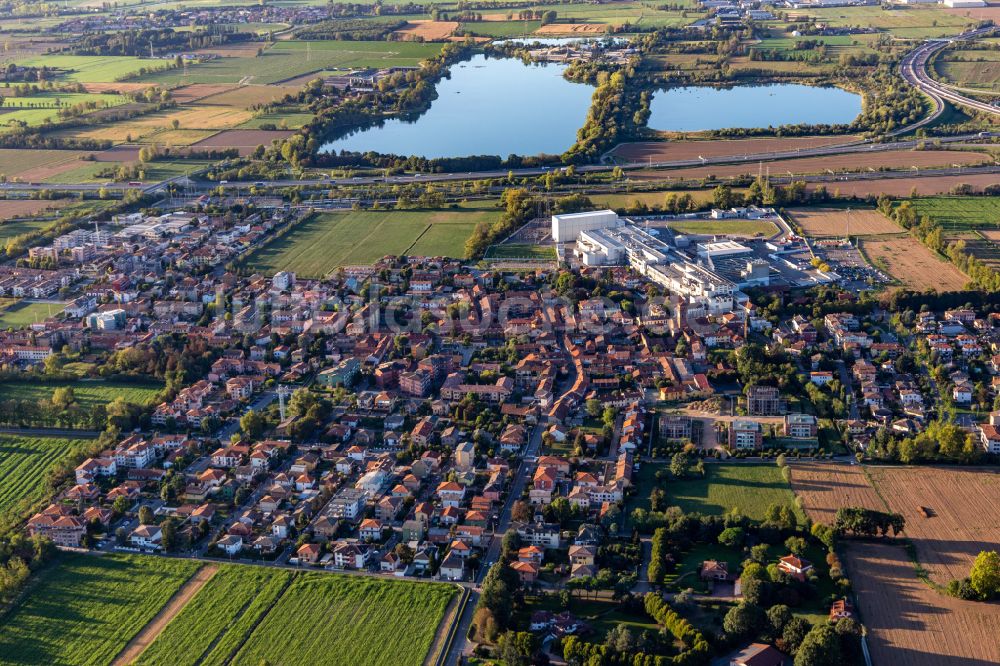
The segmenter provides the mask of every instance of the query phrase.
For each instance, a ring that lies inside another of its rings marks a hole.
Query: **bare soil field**
[[[27,182],[36,182],[43,181],[69,171],[76,169],[85,164],[78,159],[72,159],[64,162],[35,167],[24,171],[18,174],[18,179]]]
[[[996,242],[1000,242],[1000,230],[985,230],[979,230],[979,233],[986,238],[992,241]]]
[[[869,644],[873,663],[900,666],[983,666],[1000,663],[1000,641],[995,640],[1000,630],[1000,605],[964,601],[939,594],[916,578],[912,564],[903,547],[884,543],[851,543],[847,549],[847,569],[857,595],[861,617],[869,632]]]
[[[566,35],[589,34],[602,34],[608,31],[611,26],[604,24],[596,24],[574,23],[569,24],[559,23],[551,23],[536,30],[534,34]]]
[[[802,229],[805,234],[812,237],[844,237],[849,223],[851,236],[860,236],[899,233],[904,230],[876,210],[852,210],[825,208],[814,209],[793,209],[788,211],[793,219]]]
[[[241,109],[246,109],[255,105],[266,104],[282,99],[289,94],[296,94],[302,86],[272,85],[248,85],[210,95],[202,99],[202,105],[235,107]]]
[[[942,8],[946,13],[958,16],[967,17],[980,21],[987,20],[991,20],[995,22],[1000,21],[1000,4],[994,4],[986,7],[972,8]]]
[[[68,204],[70,200],[0,200],[0,221],[6,220],[17,217],[36,215],[44,211],[58,209]]]
[[[401,36],[405,39],[421,38],[425,41],[441,41],[446,39],[451,36],[454,31],[458,29],[460,23],[453,21],[411,20],[407,22],[406,26],[392,33]]]
[[[138,161],[139,152],[141,147],[128,144],[122,144],[95,154],[95,161],[100,162],[131,162]]]
[[[612,150],[611,156],[621,160],[641,162],[646,160],[663,161],[695,159],[699,157],[741,156],[751,154],[811,148],[849,142],[858,138],[853,136],[820,136],[814,137],[765,138],[724,140],[647,142],[637,142],[620,144]]]
[[[148,83],[122,82],[89,82],[81,84],[86,92],[91,93],[124,93],[140,91],[152,86]]]
[[[791,464],[792,472],[791,486],[794,493],[802,498],[804,510],[813,521],[829,524],[833,523],[837,509],[846,506],[858,506],[879,510],[885,510],[885,504],[871,485],[861,466],[851,465],[816,463]]]
[[[952,579],[966,577],[975,557],[983,549],[995,549],[1000,542],[1000,470],[984,468],[877,467],[870,467],[869,472],[881,495],[889,504],[891,509],[905,516],[907,534],[915,543],[921,564],[925,566],[934,581],[943,585]],[[924,517],[918,509],[922,506],[930,508],[931,518]]]
[[[865,197],[870,196],[876,197],[881,194],[893,196],[907,196],[914,190],[920,195],[946,194],[959,184],[966,184],[978,189],[997,184],[999,174],[971,174],[967,175],[924,177],[915,176],[910,178],[882,179],[847,182],[833,182],[824,184],[831,193],[837,191],[843,196]],[[820,185],[810,185],[810,189],[814,189]]]
[[[906,169],[913,166],[920,168],[947,166],[952,164],[975,165],[990,161],[985,154],[965,151],[907,151],[884,152],[876,154],[853,154],[772,161],[763,163],[763,168],[773,175],[825,173],[828,169],[834,171],[854,171],[883,168]],[[658,173],[661,179],[664,173],[673,177],[700,178],[710,175],[718,177],[732,177],[758,174],[759,162],[751,161],[743,164],[721,165],[654,171],[640,171],[629,174],[646,180]],[[841,183],[828,183],[828,189],[839,187]]]
[[[875,266],[883,270],[907,287],[918,290],[929,290],[948,291],[961,290],[968,281],[968,277],[951,264],[938,257],[913,237],[904,234],[882,238],[866,238],[858,240],[860,248],[868,260]]]
[[[185,104],[202,99],[209,96],[226,92],[236,87],[235,85],[207,84],[190,84],[174,89],[171,93],[172,97],[179,104]]]
[[[215,564],[208,564],[200,569],[183,585],[157,614],[126,646],[113,662],[111,666],[126,666],[133,663],[142,653],[160,634],[169,623],[209,581],[220,568]]]
[[[226,130],[206,139],[193,144],[192,148],[196,149],[225,148],[238,148],[241,155],[248,155],[259,145],[269,145],[273,139],[282,139],[292,134],[292,131],[274,130]]]

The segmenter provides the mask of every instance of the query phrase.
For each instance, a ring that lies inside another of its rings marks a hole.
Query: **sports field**
[[[0,527],[7,521],[24,518],[47,493],[46,484],[50,471],[61,462],[70,458],[84,445],[85,441],[60,438],[36,437],[25,437],[10,435],[0,435]]]
[[[495,220],[499,213],[489,210],[429,210],[425,211],[359,211],[347,213],[318,214],[306,220],[284,235],[271,241],[250,255],[245,263],[253,269],[270,274],[282,270],[291,270],[303,276],[316,277],[325,275],[339,266],[369,264],[386,255],[416,254],[428,256],[464,256],[464,243],[478,222]]]
[[[0,664],[17,664],[21,666],[50,666],[56,664],[79,666],[106,666],[159,611],[170,598],[202,564],[197,562],[153,557],[115,555],[96,556],[68,554],[60,555],[59,563],[42,573],[28,595],[0,620]]]
[[[0,299],[0,329],[25,327],[57,315],[62,312],[65,307],[63,303],[51,302],[31,302],[22,300]]]

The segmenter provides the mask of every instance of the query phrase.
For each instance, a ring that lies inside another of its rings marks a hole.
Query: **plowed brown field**
[[[881,194],[892,196],[907,196],[914,190],[920,195],[946,194],[957,185],[968,184],[978,189],[997,184],[1000,174],[992,173],[949,176],[921,177],[916,174],[911,178],[882,179],[846,182],[831,182],[822,184],[830,193],[839,192],[841,196],[876,197]],[[810,189],[819,188],[820,184],[810,185]]]
[[[847,549],[847,567],[857,595],[862,619],[869,631],[869,643],[873,664],[903,666],[984,666],[1000,663],[1000,605],[964,601],[941,595],[916,578],[912,564],[903,547],[884,543],[851,543]]]
[[[812,463],[797,464],[791,465],[792,471],[791,486],[796,495],[802,498],[804,511],[814,521],[832,525],[837,508],[849,506],[858,506],[878,510],[885,510],[885,505],[869,482],[861,466],[853,466],[838,464]]]
[[[969,278],[951,264],[938,257],[916,239],[906,234],[882,238],[863,238],[858,240],[859,246],[867,258],[877,267],[884,270],[907,287],[918,290],[954,291],[963,289]]]
[[[820,136],[814,137],[765,138],[726,140],[645,142],[624,143],[614,148],[611,155],[621,160],[632,161],[665,161],[695,159],[699,157],[739,156],[789,150],[811,148],[849,142],[858,138],[851,136]]]
[[[903,229],[875,210],[852,210],[823,208],[821,209],[806,209],[790,210],[791,217],[802,229],[806,235],[814,237],[844,237],[849,225],[850,235],[855,236],[901,233]]]

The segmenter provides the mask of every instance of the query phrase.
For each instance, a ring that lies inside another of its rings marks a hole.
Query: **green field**
[[[245,263],[253,269],[268,273],[289,270],[308,277],[320,277],[340,266],[370,264],[386,255],[416,254],[428,256],[464,256],[464,243],[478,222],[495,220],[498,213],[492,210],[452,210],[400,211],[359,211],[347,213],[318,214],[300,223],[286,234],[269,242],[249,256]]]
[[[915,198],[910,201],[918,216],[927,215],[946,230],[953,231],[962,231],[976,229],[986,230],[1000,228],[1000,200],[996,197],[975,197],[940,196],[936,197]]]
[[[754,520],[763,520],[768,507],[773,504],[793,505],[794,496],[789,486],[782,478],[779,467],[772,464],[713,464],[705,464],[705,478],[674,480],[667,481],[661,486],[667,492],[667,506],[678,506],[684,511],[712,515],[721,515],[735,508],[743,515]],[[646,465],[641,469],[646,481],[640,481],[636,499],[643,502],[642,506],[648,507],[648,493],[655,485],[655,465]],[[796,513],[802,515],[797,508]]]
[[[54,224],[54,220],[50,219],[40,219],[24,218],[22,219],[10,220],[0,223],[0,241],[7,242],[5,241],[19,235],[40,231]]]
[[[195,83],[237,83],[243,80],[258,84],[274,83],[325,69],[344,69],[370,67],[414,66],[440,52],[440,44],[410,42],[281,41],[268,48],[260,57],[228,57],[211,60],[185,68],[153,73],[142,80],[163,85]]]
[[[456,594],[457,588],[451,585],[382,580],[363,576],[342,576],[306,572],[298,576],[250,635],[233,660],[233,664],[258,664],[264,660],[285,666],[314,666],[342,664],[364,664],[368,666],[420,665],[424,662],[450,599]]]
[[[58,564],[41,574],[28,595],[0,620],[0,664],[17,664],[21,666],[106,666],[155,615],[181,586],[202,565],[198,562],[151,557],[111,555],[103,556],[63,554]]]
[[[5,524],[6,520],[23,518],[47,493],[47,481],[50,471],[61,462],[73,456],[85,445],[85,441],[60,438],[36,437],[25,437],[10,435],[0,435],[0,525]]]
[[[242,643],[251,629],[267,610],[268,606],[280,595],[295,574],[287,571],[236,565],[222,567],[171,622],[135,663],[139,666],[190,664],[199,663],[205,666],[221,666]]]
[[[59,303],[32,302],[21,300],[0,299],[0,329],[17,328],[25,327],[44,320],[51,316],[55,316],[62,312],[66,305]]]
[[[724,235],[753,236],[757,235],[770,236],[778,232],[777,227],[771,222],[764,220],[684,220],[684,221],[671,221],[668,226],[675,231],[683,234],[708,235]]]
[[[486,258],[491,259],[529,259],[550,260],[554,261],[558,258],[554,247],[522,243],[513,243],[511,244],[495,245],[490,247],[486,254]]]
[[[172,66],[172,61],[161,59],[145,59],[129,56],[86,56],[64,55],[45,55],[23,60],[17,64],[25,66],[48,67],[66,71],[65,80],[84,83],[97,82],[113,82],[136,73],[141,69],[155,69]]]
[[[935,5],[905,6],[895,5],[892,10],[883,10],[878,4],[869,6],[796,9],[789,13],[800,15],[807,15],[832,27],[845,27],[860,26],[884,29],[897,38],[924,38],[943,37],[957,34],[977,22],[968,18],[951,14]]]
[[[9,381],[0,382],[0,400],[17,400],[38,402],[51,399],[53,392],[60,387],[72,387],[77,404],[88,410],[99,405],[104,405],[119,397],[132,404],[147,405],[154,401],[163,389],[163,384],[153,381],[147,384],[106,381],[83,380],[76,382],[34,382],[30,383]]]

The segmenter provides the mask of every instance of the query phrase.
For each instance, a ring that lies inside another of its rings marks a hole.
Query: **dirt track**
[[[219,568],[217,564],[208,564],[199,569],[173,596],[157,614],[126,646],[113,662],[111,666],[126,666],[134,662],[142,653],[159,635],[169,623],[205,585],[209,581]]]

